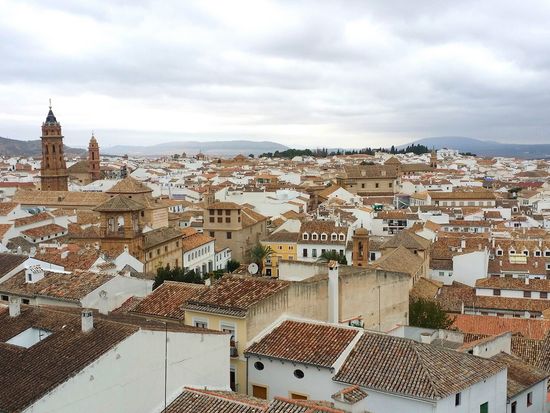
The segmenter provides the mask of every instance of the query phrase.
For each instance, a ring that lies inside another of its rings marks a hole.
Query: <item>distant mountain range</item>
[[[191,155],[201,152],[206,155],[232,156],[239,154],[247,155],[252,154],[257,155],[268,152],[281,151],[288,149],[288,147],[274,142],[266,141],[233,140],[229,141],[208,141],[204,142],[194,141],[170,142],[147,146],[120,145],[102,148],[101,152],[105,154],[116,155],[122,155],[126,154],[131,155],[145,156],[179,154],[185,153]]]
[[[459,150],[461,152],[469,152],[484,156],[497,156],[527,158],[550,158],[550,144],[513,144],[501,143],[493,141],[480,140],[466,137],[431,137],[417,140],[410,143],[426,145],[429,149],[433,147],[437,149],[446,148]],[[398,146],[398,149],[404,148],[409,144]]]
[[[0,137],[0,156],[13,156],[32,157],[41,156],[42,152],[41,145],[41,140],[30,140],[26,141],[6,138]],[[82,155],[88,152],[85,149],[77,148],[72,148],[64,145],[64,150],[67,155]]]

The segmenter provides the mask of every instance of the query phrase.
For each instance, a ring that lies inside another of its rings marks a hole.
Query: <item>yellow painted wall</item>
[[[270,257],[271,263],[269,266],[264,259],[264,275],[266,268],[271,268],[271,275],[274,277],[278,277],[278,264],[279,260],[297,260],[297,243],[270,242],[266,241],[261,241],[261,244],[265,246],[269,246],[273,252]]]

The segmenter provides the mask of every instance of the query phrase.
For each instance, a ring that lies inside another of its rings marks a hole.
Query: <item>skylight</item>
[[[31,327],[26,330],[11,338],[5,343],[27,348],[29,348],[41,341],[53,333],[50,331],[39,328]]]

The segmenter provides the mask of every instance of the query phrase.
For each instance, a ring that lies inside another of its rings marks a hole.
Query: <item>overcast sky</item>
[[[236,139],[271,140],[295,147],[341,146],[354,147],[399,144],[427,136],[466,136],[509,142],[550,143],[550,1],[485,0],[467,1],[376,0],[290,1],[91,0],[0,0],[0,136],[21,139],[37,139],[52,97],[54,112],[63,127],[66,145],[85,146],[93,129],[103,147],[119,144],[147,144],[196,138],[201,140]]]

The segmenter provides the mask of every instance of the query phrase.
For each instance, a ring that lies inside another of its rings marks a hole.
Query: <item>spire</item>
[[[49,110],[45,123],[48,124],[56,124],[57,122],[55,115],[54,115],[52,110],[51,97],[49,100]]]

